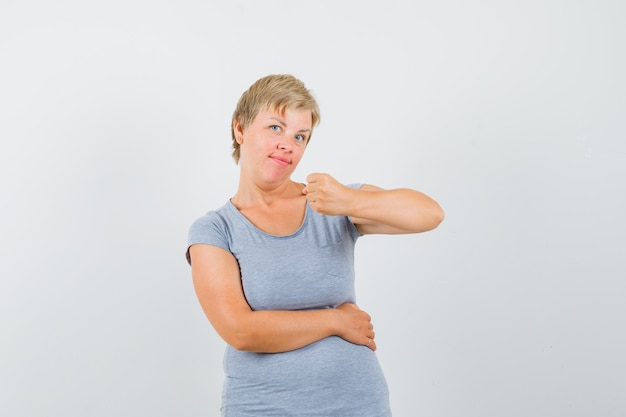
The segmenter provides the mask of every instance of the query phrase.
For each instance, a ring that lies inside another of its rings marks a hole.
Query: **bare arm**
[[[361,233],[366,234],[378,233],[385,234],[417,233],[432,230],[440,224],[444,217],[443,211],[437,202],[421,192],[406,188],[387,190],[371,185],[364,185],[359,189],[353,189],[340,183],[328,174],[312,174],[307,177],[308,183],[304,190],[310,205],[313,209],[323,214],[349,216]]]
[[[193,283],[198,298],[207,317],[220,336],[229,344],[239,350],[269,353],[283,352],[299,348],[329,336],[335,335],[355,344],[366,345],[375,351],[374,334],[369,315],[353,304],[344,304],[335,309],[329,309],[298,311],[253,311],[245,299],[242,289],[239,268],[236,260],[232,254],[225,250],[214,246],[198,244],[190,247]]]

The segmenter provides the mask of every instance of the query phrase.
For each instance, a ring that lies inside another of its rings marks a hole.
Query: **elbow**
[[[228,314],[221,316],[221,320],[215,320],[211,321],[214,328],[222,339],[230,346],[236,350],[241,351],[257,351],[262,346],[263,338],[263,334],[259,328],[258,323],[254,318],[254,313],[247,309],[243,311],[229,310]]]
[[[255,344],[253,339],[250,337],[237,337],[232,340],[232,343],[229,343],[233,348],[240,351],[258,352],[259,347]]]
[[[255,351],[259,348],[255,343],[256,338],[253,332],[247,331],[243,329],[237,329],[230,332],[226,335],[222,336],[225,342],[229,345],[235,349],[239,351]]]
[[[237,330],[233,329],[227,332],[221,332],[220,335],[225,342],[232,347],[237,350],[242,351],[248,350],[249,340],[246,336],[244,332]]]
[[[435,212],[433,216],[433,225],[434,223],[433,229],[440,225],[443,221],[445,218],[445,214],[442,208],[437,204],[437,206]]]
[[[245,340],[239,339],[236,339],[232,340],[228,340],[227,343],[236,350],[241,351],[249,351],[251,350],[248,344]]]
[[[419,225],[417,228],[416,232],[424,232],[432,230],[438,227],[442,223],[445,218],[445,214],[441,207],[440,207],[436,202],[426,216],[422,211],[420,218]]]
[[[413,211],[414,215],[414,226],[412,229],[413,232],[423,232],[432,230],[439,226],[443,222],[445,215],[443,210],[437,201],[421,193],[417,192],[417,197]]]

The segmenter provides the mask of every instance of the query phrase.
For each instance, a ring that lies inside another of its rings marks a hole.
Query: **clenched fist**
[[[303,190],[311,208],[320,214],[331,215],[349,215],[350,209],[350,204],[353,194],[356,190],[350,188],[340,183],[329,174],[319,173],[312,173],[306,177],[307,184]]]

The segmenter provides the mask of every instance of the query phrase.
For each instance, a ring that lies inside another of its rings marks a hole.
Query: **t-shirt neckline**
[[[242,221],[250,228],[260,234],[268,237],[280,239],[291,238],[295,237],[301,233],[304,229],[306,224],[308,221],[310,213],[310,209],[308,199],[305,203],[305,214],[303,219],[299,227],[293,232],[289,234],[283,235],[278,235],[269,233],[264,231],[259,228],[237,209],[237,207],[232,203],[231,199],[228,199],[226,204],[227,208],[235,213],[238,218]]]

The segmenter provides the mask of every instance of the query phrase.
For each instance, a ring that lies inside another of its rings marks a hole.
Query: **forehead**
[[[270,109],[265,109],[258,112],[255,118],[255,122],[262,122],[270,120],[274,120],[286,125],[303,129],[311,129],[312,123],[312,111],[308,109],[291,109],[293,108],[276,109],[268,108]]]

